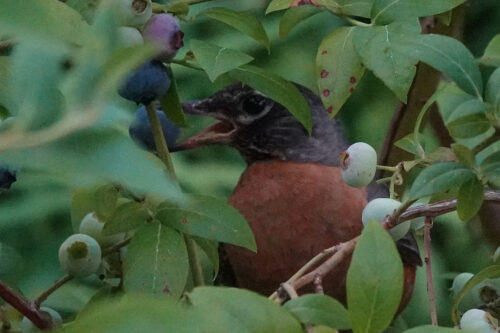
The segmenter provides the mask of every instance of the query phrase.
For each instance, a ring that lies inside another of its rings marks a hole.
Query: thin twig
[[[431,321],[432,325],[436,326],[438,325],[436,304],[434,287],[433,282],[432,270],[431,263],[431,240],[430,231],[432,227],[433,223],[433,217],[427,217],[425,221],[424,230],[424,238],[426,257],[425,255],[425,260],[427,272],[427,288],[429,300],[430,311]]]
[[[55,283],[41,294],[34,300],[35,305],[38,307],[54,292],[66,283],[73,279],[73,276],[67,274],[62,277],[62,278],[58,279]]]
[[[34,302],[27,301],[15,292],[9,287],[0,280],[0,297],[18,311],[26,317],[36,326],[40,329],[47,329],[51,327],[52,323],[50,317],[46,315],[36,306]]]
[[[338,244],[328,249],[323,251],[312,259],[290,278],[286,283],[291,284],[296,291],[304,286],[313,282],[318,276],[323,278],[334,268],[348,256],[351,255],[358,241],[360,236],[358,236],[348,241]],[[405,201],[392,215],[388,215],[381,224],[387,229],[390,229],[406,221],[419,217],[427,217],[432,218],[456,210],[457,199],[451,199],[432,204],[420,205],[412,208],[408,208],[414,201]],[[484,201],[500,202],[500,192],[486,191],[484,194]],[[281,303],[285,301],[278,296],[281,287],[268,298]],[[317,265],[316,269],[310,270]]]
[[[292,285],[288,283],[282,283],[281,286],[282,289],[286,291],[290,298],[291,299],[298,298],[298,295],[296,291]]]

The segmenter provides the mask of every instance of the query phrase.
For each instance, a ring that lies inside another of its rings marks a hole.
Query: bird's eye
[[[261,112],[265,110],[267,102],[265,98],[261,96],[255,95],[251,95],[243,101],[242,107],[245,112],[251,115],[257,115],[261,113]]]

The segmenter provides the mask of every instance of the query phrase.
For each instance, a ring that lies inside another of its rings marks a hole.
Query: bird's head
[[[241,83],[235,83],[200,101],[183,103],[183,109],[188,114],[214,117],[218,122],[181,143],[173,150],[183,150],[211,144],[225,144],[238,149],[248,164],[258,161],[274,159],[298,162],[312,162],[330,165],[338,165],[338,154],[348,146],[340,126],[336,120],[330,119],[319,98],[305,87],[297,86],[306,99],[311,109],[313,124],[312,136],[306,130],[293,116],[286,108],[259,92]]]

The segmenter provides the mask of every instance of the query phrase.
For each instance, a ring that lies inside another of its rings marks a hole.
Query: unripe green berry
[[[95,273],[98,269],[101,263],[101,249],[97,241],[88,235],[82,234],[74,234],[65,240],[61,245],[59,249],[59,260],[62,270],[69,275],[76,277],[84,277]]]
[[[460,321],[460,325],[461,329],[471,331],[469,332],[484,333],[498,333],[498,328],[496,320],[490,315],[486,312],[482,310],[476,309],[471,309],[464,313]]]
[[[88,213],[82,220],[79,227],[79,232],[87,235],[93,238],[99,243],[102,248],[106,248],[115,244],[121,241],[124,237],[123,233],[107,236],[103,235],[104,222],[99,220],[95,213]]]
[[[131,46],[140,45],[144,43],[143,37],[142,36],[140,32],[136,28],[124,26],[123,27],[119,27],[118,30],[119,38],[121,45],[126,46]]]
[[[119,5],[120,21],[122,25],[140,28],[149,20],[152,15],[152,4],[151,0],[119,0],[118,5]]]
[[[482,304],[482,302],[479,293],[481,287],[485,285],[485,281],[473,287],[471,291],[464,295],[459,304],[459,310],[463,312],[471,309],[476,308]],[[458,274],[454,279],[451,288],[452,296],[455,297],[460,293],[465,285],[469,280],[473,278],[474,274],[467,272]]]
[[[384,220],[386,216],[392,214],[402,203],[394,199],[386,198],[378,198],[371,201],[367,204],[363,210],[362,215],[362,222],[365,226],[370,220],[374,220],[380,223]],[[395,242],[400,239],[407,234],[410,228],[411,221],[406,221],[392,228],[388,231]]]
[[[46,307],[40,307],[40,310],[47,313],[51,318],[52,322],[52,327],[57,327],[62,325],[62,319],[59,313],[56,311],[50,308]],[[20,329],[22,333],[29,333],[42,332],[42,330],[41,330],[34,325],[27,317],[23,317],[23,318],[20,325]]]
[[[377,162],[377,155],[375,150],[369,145],[363,142],[359,142],[352,145],[344,152],[340,154],[340,163],[342,170],[341,172],[344,182],[353,187],[362,187],[368,185],[373,179],[375,175]]]

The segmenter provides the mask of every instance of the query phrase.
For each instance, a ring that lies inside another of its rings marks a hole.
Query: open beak
[[[180,143],[177,144],[170,150],[174,152],[195,148],[201,146],[213,144],[227,144],[231,143],[235,133],[236,133],[236,125],[229,119],[218,109],[213,104],[211,97],[203,100],[191,102],[182,102],[183,111],[187,114],[193,115],[210,116],[220,121]]]

